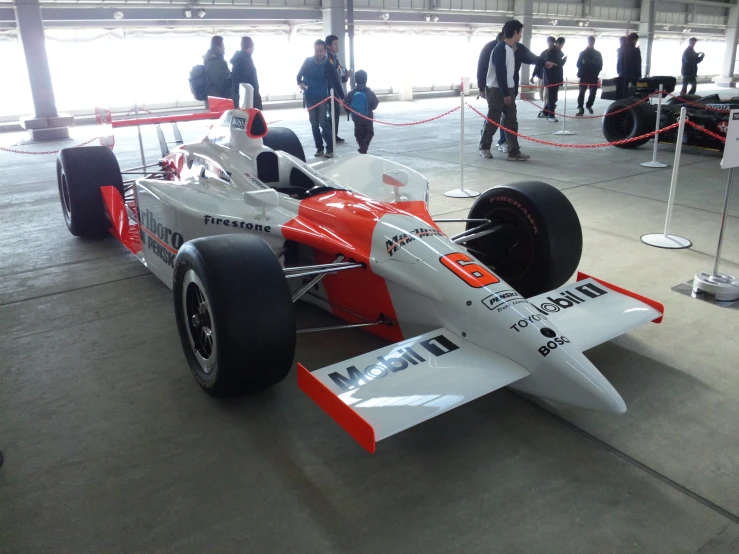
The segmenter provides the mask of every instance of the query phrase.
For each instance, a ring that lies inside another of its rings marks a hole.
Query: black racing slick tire
[[[656,113],[654,108],[646,102],[635,103],[639,100],[632,98],[626,98],[612,103],[605,111],[602,122],[602,132],[607,141],[614,142],[634,138],[654,131],[656,122]],[[652,137],[646,137],[616,146],[625,149],[632,149],[646,144]]]
[[[106,235],[110,225],[106,214],[100,186],[115,186],[123,196],[123,184],[121,171],[116,157],[109,148],[102,146],[93,147],[79,147],[63,149],[59,152],[57,160],[57,176],[60,201],[66,224],[71,234],[81,237],[98,238]]]
[[[562,286],[575,272],[579,264],[582,251],[582,231],[576,211],[565,195],[553,186],[542,182],[530,181],[493,187],[481,195],[474,203],[469,213],[469,219],[486,219],[496,228],[494,232],[473,240],[466,244],[472,253],[525,298],[529,298]],[[468,230],[481,224],[471,222],[466,225]]]
[[[280,264],[269,245],[261,238],[245,234],[229,234],[190,240],[180,248],[174,264],[173,289],[175,314],[179,335],[185,356],[198,384],[212,396],[225,397],[262,390],[277,384],[287,376],[292,366],[296,342],[295,318],[291,294]]]
[[[295,133],[291,129],[280,127],[269,129],[268,133],[263,139],[263,144],[273,150],[285,152],[299,159],[304,162],[306,161],[304,150],[300,141]]]

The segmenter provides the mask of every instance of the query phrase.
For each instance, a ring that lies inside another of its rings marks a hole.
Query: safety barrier
[[[505,132],[536,143],[554,147],[582,149],[618,146],[647,138],[651,138],[659,134],[675,128],[680,124],[676,123],[664,128],[635,137],[618,141],[593,144],[576,144],[558,143],[526,136],[511,130],[489,119],[481,111],[465,101],[465,105],[484,119],[500,128]],[[382,125],[398,127],[404,127],[420,125],[438,120],[448,116],[460,110],[463,106],[457,106],[441,114],[425,119],[417,121],[400,123],[384,121],[368,117],[353,110],[343,100],[337,99],[338,103],[344,106],[347,111],[365,120]],[[661,92],[657,91],[621,109],[609,113],[596,116],[570,116],[554,112],[560,117],[584,119],[595,119],[614,115],[629,110],[634,106],[647,101],[655,96],[659,96]],[[0,151],[17,154],[44,155],[58,154],[59,150],[41,151],[35,152],[4,147],[0,147]],[[686,123],[692,127],[718,140],[725,142],[725,138],[686,118]],[[306,112],[312,110],[323,104],[331,101],[331,96],[307,108]],[[73,147],[82,147],[90,144],[100,137],[95,137]],[[538,108],[543,109],[539,105],[529,100],[524,100]],[[268,125],[281,122],[282,120],[268,121]],[[152,113],[142,108],[137,108],[141,111]],[[701,107],[707,107],[701,104],[695,104]],[[687,101],[687,103],[696,103]]]

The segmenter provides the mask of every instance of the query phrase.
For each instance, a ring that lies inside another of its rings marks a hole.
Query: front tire
[[[277,384],[287,376],[292,366],[296,341],[295,320],[291,294],[280,264],[268,244],[259,237],[243,234],[230,234],[191,240],[181,247],[175,260],[173,283],[175,316],[182,346],[187,360],[197,382],[208,393],[218,398],[261,390]]]
[[[653,107],[645,102],[635,104],[638,100],[631,98],[614,101],[605,111],[602,122],[602,132],[607,141],[614,142],[634,138],[654,131],[656,122],[656,113]],[[652,137],[647,137],[616,146],[623,149],[632,149],[646,144]]]
[[[554,187],[545,183],[532,181],[493,187],[481,195],[474,203],[469,213],[469,219],[486,219],[501,229],[467,243],[470,251],[523,296],[528,298],[559,287],[566,283],[578,267],[582,251],[582,231],[576,211],[565,195]],[[478,223],[467,223],[467,230],[476,227]]]
[[[121,171],[115,155],[109,148],[101,146],[62,149],[57,157],[57,174],[59,194],[65,222],[71,234],[81,237],[94,238],[105,236],[110,225],[106,215],[102,194],[100,188],[104,186],[114,186],[123,197],[123,184]]]

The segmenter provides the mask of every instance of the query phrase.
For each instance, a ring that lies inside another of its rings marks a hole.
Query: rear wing
[[[116,143],[112,129],[126,127],[139,127],[149,125],[155,125],[163,158],[169,153],[169,146],[183,144],[182,136],[176,124],[180,122],[218,119],[227,111],[235,107],[232,99],[213,97],[208,97],[208,110],[183,114],[126,118],[117,120],[113,120],[111,111],[107,108],[95,107],[96,123],[102,126],[104,130],[99,139],[101,145],[112,149]],[[174,141],[168,143],[160,126],[168,123],[172,125]],[[142,165],[146,165],[143,153],[143,148],[140,129],[139,130],[139,139],[142,155]]]

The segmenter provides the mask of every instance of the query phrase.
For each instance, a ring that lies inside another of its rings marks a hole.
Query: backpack
[[[203,101],[206,99],[206,73],[204,65],[200,64],[193,67],[190,72],[189,78],[190,90],[196,100]]]
[[[369,117],[369,105],[368,101],[367,96],[364,92],[359,90],[355,90],[353,94],[350,106],[351,109],[360,114]],[[362,119],[352,113],[352,119]]]

